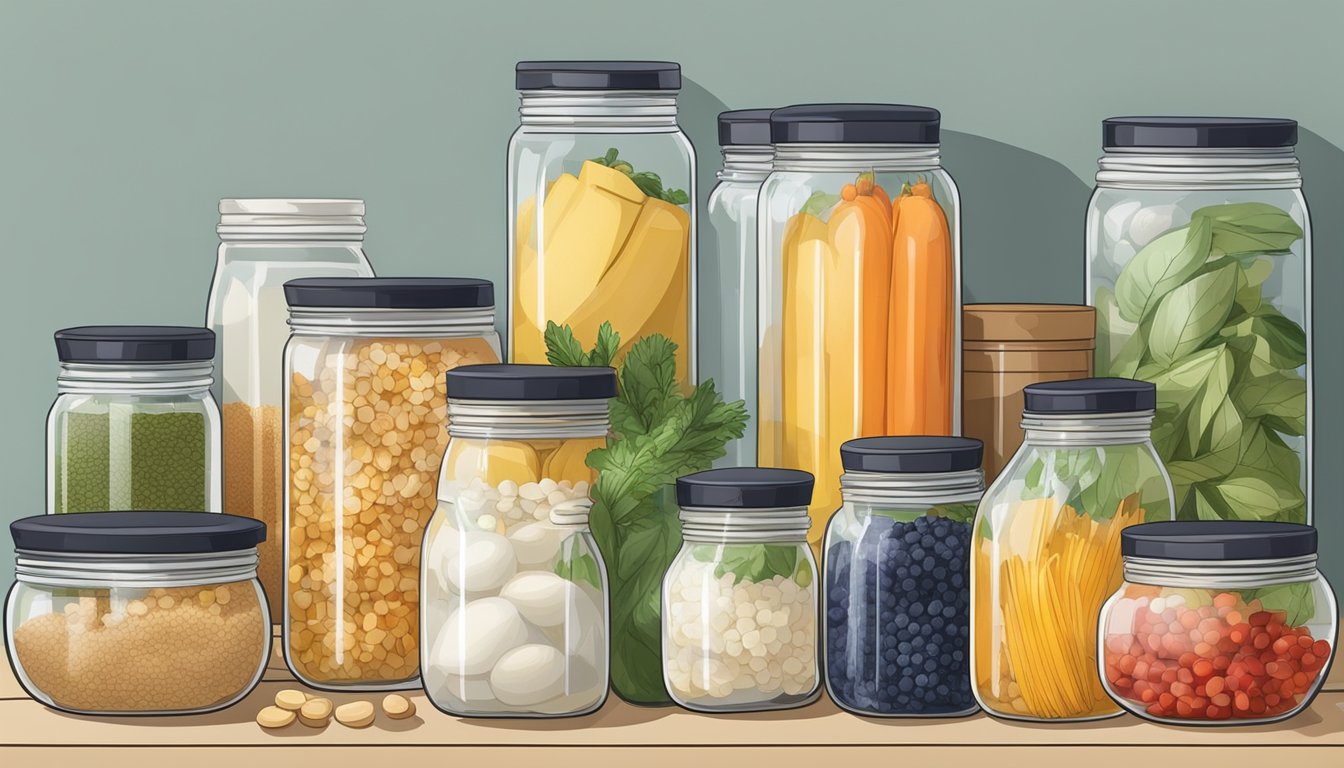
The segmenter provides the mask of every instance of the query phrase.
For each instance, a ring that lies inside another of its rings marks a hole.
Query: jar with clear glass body
[[[210,512],[221,511],[220,448],[220,412],[210,392],[216,339],[209,329],[172,326],[87,326],[61,330],[54,334],[60,363],[56,398],[47,417],[46,506],[48,514],[109,510],[176,510]]]
[[[982,498],[973,527],[971,570],[972,689],[980,706],[992,715],[1011,719],[1045,721],[1088,720],[1113,716],[1121,712],[1104,692],[1096,668],[1097,611],[1121,582],[1120,531],[1135,524],[1173,519],[1171,483],[1153,447],[1150,432],[1158,397],[1152,383],[1113,378],[1069,380],[1028,385],[1024,390],[1023,444]]]
[[[982,441],[956,437],[876,437],[852,440],[841,446],[843,505],[828,523],[824,550],[823,635],[827,693],[840,707],[860,715],[923,717],[965,716],[978,710],[970,686],[970,563],[971,525],[984,488]]]
[[[813,476],[793,469],[733,468],[704,471],[677,479],[683,545],[662,581],[663,681],[675,704],[699,712],[742,712],[787,709],[805,705],[818,698],[821,686],[817,648],[817,565],[805,538],[810,521],[807,511],[813,488]]]
[[[1098,311],[1096,371],[1101,375],[1132,377],[1157,383],[1160,399],[1153,431],[1154,442],[1172,477],[1179,520],[1241,519],[1310,522],[1311,430],[1311,227],[1296,153],[1297,125],[1292,119],[1129,117],[1104,121],[1104,150],[1087,214],[1087,295]]]
[[[135,512],[98,512],[23,518],[10,524],[16,555],[15,582],[9,592],[5,612],[5,636],[9,658],[23,691],[47,706],[77,714],[102,715],[196,714],[222,709],[242,700],[258,683],[270,657],[271,635],[266,596],[257,578],[257,544],[267,536],[264,524],[232,515],[171,511]]]
[[[698,272],[698,355],[700,378],[712,380],[726,402],[746,401],[749,418],[743,437],[729,442],[724,456],[715,462],[716,467],[752,466],[756,464],[757,332],[757,210],[760,187],[770,170],[772,155],[768,108],[722,112],[718,119],[719,139],[724,163],[708,201],[707,218],[711,233],[701,254]]]
[[[960,214],[957,187],[939,164],[939,111],[919,106],[836,104],[789,107],[771,113],[774,167],[761,189],[759,207],[759,342],[758,463],[800,469],[819,478],[812,502],[812,546],[819,547],[826,518],[839,506],[839,445],[852,438],[885,435],[951,435],[959,431],[960,375]]]
[[[547,364],[544,334],[548,321],[570,326],[584,348],[594,345],[600,325],[609,322],[620,337],[620,356],[638,339],[658,332],[677,344],[677,375],[684,384],[696,381],[694,346],[695,228],[695,153],[677,122],[677,95],[681,85],[680,65],[670,62],[630,61],[524,61],[517,64],[516,83],[521,102],[521,124],[510,139],[508,153],[509,353],[512,363]]]
[[[1273,522],[1201,521],[1138,525],[1123,532],[1124,582],[1101,610],[1098,641],[1099,668],[1107,693],[1124,709],[1147,720],[1178,725],[1240,725],[1270,723],[1290,718],[1307,707],[1323,685],[1333,658],[1337,626],[1337,604],[1330,585],[1317,570],[1317,530],[1307,525]]]
[[[206,324],[217,334],[215,398],[220,404],[223,420],[223,501],[229,512],[261,520],[274,534],[260,546],[260,572],[263,585],[273,597],[271,621],[280,624],[284,593],[283,494],[286,474],[282,463],[283,421],[283,346],[288,336],[288,312],[282,285],[293,278],[336,276],[370,276],[374,274],[363,249],[365,203],[359,199],[221,199],[219,205],[217,264],[209,293]]]
[[[286,486],[284,643],[286,662],[296,677],[309,686],[332,689],[374,690],[419,687],[419,559],[424,529],[434,510],[438,470],[447,442],[447,406],[443,374],[456,366],[499,362],[499,340],[494,329],[494,288],[488,281],[462,278],[305,278],[285,283],[292,333],[284,354],[286,411],[285,438]]]
[[[423,613],[421,625],[424,687],[434,706],[454,716],[549,717],[580,715],[597,710],[606,699],[609,677],[607,570],[588,526],[589,494],[596,475],[584,462],[589,451],[604,446],[609,429],[608,402],[616,393],[616,373],[610,368],[575,368],[518,364],[461,367],[447,374],[451,434],[439,485],[439,505],[426,534],[422,561]]]

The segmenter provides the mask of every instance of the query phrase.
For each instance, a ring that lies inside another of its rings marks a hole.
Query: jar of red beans
[[[1129,528],[1120,533],[1125,582],[1102,608],[1099,625],[1099,663],[1106,692],[1123,708],[1146,719],[1171,724],[1254,724],[1285,720],[1306,708],[1322,686],[1333,657],[1337,626],[1337,604],[1329,584],[1317,570],[1317,531],[1310,526],[1272,522],[1203,521],[1150,523]]]

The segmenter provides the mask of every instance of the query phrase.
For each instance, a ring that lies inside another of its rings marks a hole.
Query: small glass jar
[[[225,708],[243,699],[258,683],[270,657],[271,637],[266,596],[257,578],[257,545],[267,536],[264,524],[243,517],[195,512],[156,511],[152,512],[100,512],[23,518],[10,524],[16,552],[16,576],[5,606],[5,634],[8,654],[20,684],[28,694],[45,705],[71,713],[99,715],[197,714]]]
[[[684,544],[664,577],[662,595],[664,683],[673,700],[682,707],[699,712],[742,712],[787,709],[805,705],[817,699],[821,687],[817,651],[817,566],[806,538],[810,520],[807,513],[814,482],[809,473],[785,469],[742,468],[711,470],[681,477],[676,484]]]
[[[724,164],[708,200],[707,217],[712,233],[701,256],[698,272],[698,354],[701,378],[712,380],[725,401],[745,401],[749,418],[743,437],[729,442],[724,456],[715,462],[716,467],[752,466],[756,464],[757,334],[757,210],[760,187],[771,169],[770,109],[724,111],[718,118],[719,138]]]
[[[986,493],[977,511],[972,542],[972,685],[977,701],[989,714],[1010,719],[1041,721],[1079,721],[1109,717],[1121,713],[1103,690],[1096,668],[1097,611],[1121,582],[1120,531],[1143,522],[1172,520],[1172,485],[1152,445],[1150,430],[1158,397],[1152,384],[1128,379],[1082,379],[1029,385],[1024,389],[1023,444]]]
[[[283,464],[283,346],[288,335],[284,282],[303,277],[370,276],[374,274],[363,249],[365,203],[357,199],[220,199],[217,260],[208,299],[206,324],[217,334],[213,393],[223,413],[223,503],[228,512],[260,520],[274,533],[259,548],[261,560],[259,571],[264,587],[272,597],[272,623],[280,624],[284,600],[283,495],[286,473]]]
[[[940,164],[939,111],[925,107],[879,104],[833,104],[787,107],[771,113],[774,167],[761,188],[759,206],[759,345],[758,457],[760,465],[794,468],[813,473],[819,480],[812,502],[811,544],[818,549],[827,518],[839,505],[839,445],[852,438],[885,435],[951,435],[959,432],[960,374],[960,214],[957,187]]]
[[[451,437],[439,485],[439,505],[426,534],[422,562],[424,687],[435,707],[457,716],[544,717],[579,715],[597,710],[606,699],[609,679],[607,578],[604,562],[588,527],[589,493],[596,475],[584,462],[589,451],[604,446],[609,429],[608,402],[616,393],[616,373],[610,368],[572,368],[521,364],[469,366],[450,371],[447,378]]]
[[[438,470],[447,441],[443,373],[456,366],[499,361],[499,342],[494,327],[494,293],[489,281],[460,278],[306,278],[285,283],[293,333],[285,349],[286,447],[286,583],[284,627],[286,662],[298,680],[316,688],[374,690],[418,687],[419,560],[424,528],[433,512]]]
[[[175,510],[210,512],[221,511],[220,448],[220,411],[210,392],[215,350],[215,335],[206,328],[167,326],[87,326],[57,331],[55,338],[60,366],[56,398],[47,417],[47,513],[63,513],[109,510]]]
[[[684,385],[696,381],[694,345],[696,217],[695,150],[677,123],[677,95],[682,83],[679,65],[670,61],[526,61],[517,63],[516,86],[520,96],[521,124],[510,138],[507,169],[510,360],[516,363],[547,364],[544,335],[548,322],[569,326],[585,349],[594,345],[601,324],[609,322],[620,337],[619,357],[638,339],[658,333],[677,344],[676,371]]]
[[[1297,155],[1297,122],[1283,118],[1116,117],[1103,122],[1104,148],[1086,218],[1087,300],[1098,308],[1096,374],[1144,379],[1157,385],[1161,401],[1153,427],[1153,440],[1172,477],[1179,520],[1243,519],[1311,522],[1311,269],[1312,231]]]
[[[843,709],[863,715],[954,718],[978,711],[970,686],[970,559],[971,525],[985,485],[980,466],[984,447],[980,440],[952,437],[877,437],[852,440],[841,446],[843,505],[828,523],[824,549],[825,581],[823,589],[826,686],[830,697]]]
[[[1308,706],[1323,684],[1335,652],[1337,604],[1329,583],[1317,570],[1317,531],[1308,525],[1268,522],[1203,521],[1190,523],[1153,523],[1127,529],[1121,535],[1125,582],[1102,608],[1098,641],[1099,668],[1107,693],[1128,712],[1156,722],[1181,725],[1240,725],[1270,723],[1290,718]]]

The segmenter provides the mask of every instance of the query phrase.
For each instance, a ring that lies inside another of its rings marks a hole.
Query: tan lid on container
[[[970,304],[963,307],[963,340],[967,342],[1031,342],[1076,341],[1086,342],[1085,348],[1093,348],[1095,341],[1095,309],[1089,306],[1054,304]]]

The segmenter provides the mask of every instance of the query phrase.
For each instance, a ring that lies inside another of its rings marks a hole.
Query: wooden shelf
[[[1258,727],[1180,728],[1155,725],[1127,716],[1094,723],[1059,725],[1012,723],[981,716],[951,720],[878,720],[850,716],[825,699],[809,707],[786,712],[710,717],[671,708],[639,708],[612,697],[600,712],[585,717],[554,720],[458,719],[436,711],[421,692],[413,693],[418,715],[406,721],[393,721],[381,716],[372,727],[356,731],[334,723],[319,732],[296,723],[280,731],[262,731],[253,719],[281,688],[296,686],[276,652],[262,683],[247,699],[227,710],[204,716],[112,718],[70,716],[47,708],[26,697],[7,665],[0,675],[0,757],[4,765],[70,765],[76,760],[96,760],[101,767],[173,765],[201,768],[294,764],[299,758],[315,765],[422,764],[429,759],[484,759],[495,765],[598,766],[640,760],[640,767],[762,764],[816,768],[836,758],[858,766],[899,759],[939,761],[946,765],[1011,765],[1088,767],[1133,766],[1147,760],[1180,761],[1214,759],[1221,766],[1256,765],[1282,760],[1296,766],[1344,764],[1344,665],[1339,664],[1311,708],[1286,723]],[[330,694],[337,703],[361,698],[360,694]],[[1266,750],[1292,750],[1281,758]]]

